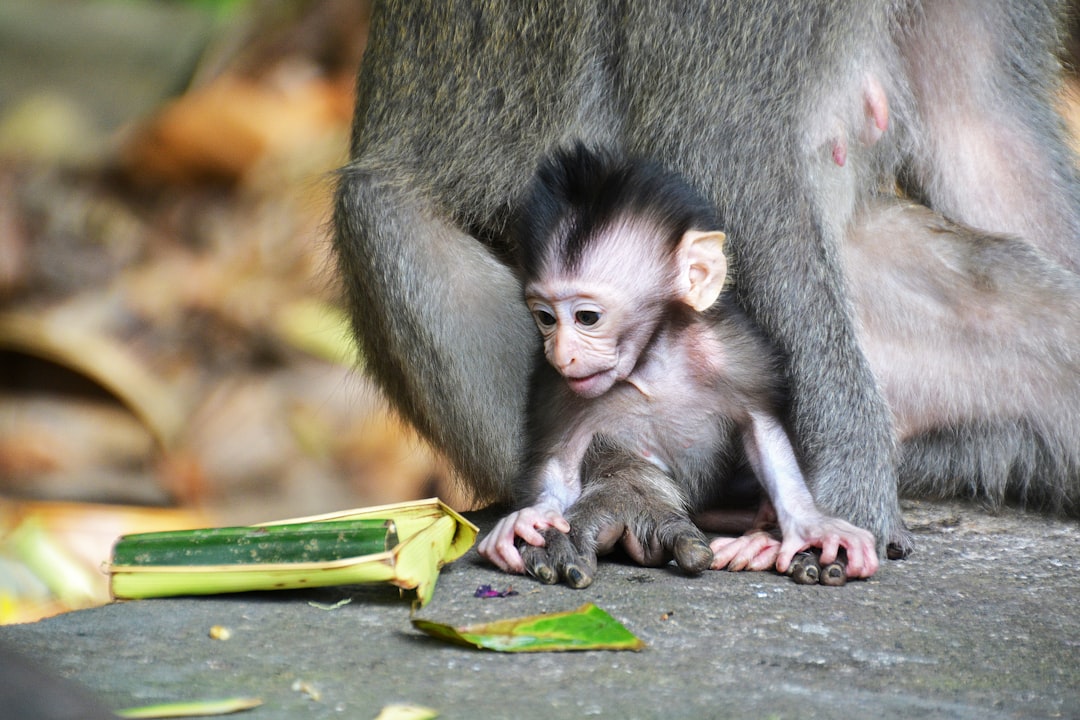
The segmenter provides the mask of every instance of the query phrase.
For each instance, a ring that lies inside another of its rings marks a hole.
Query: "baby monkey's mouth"
[[[578,395],[587,398],[593,398],[603,394],[615,383],[615,369],[608,369],[580,377],[574,377],[564,376],[571,390]]]

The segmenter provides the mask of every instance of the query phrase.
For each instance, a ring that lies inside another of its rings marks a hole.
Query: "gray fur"
[[[649,155],[683,173],[718,205],[728,233],[739,295],[753,317],[789,360],[794,436],[818,503],[904,550],[911,545],[896,502],[898,453],[890,429],[890,415],[858,343],[843,279],[840,246],[854,212],[875,189],[900,181],[920,201],[970,223],[997,220],[993,194],[1017,181],[1034,190],[1007,198],[1022,221],[1021,233],[1067,267],[1080,267],[1080,188],[1051,95],[1056,83],[1057,3],[1032,0],[898,0],[860,3],[777,0],[683,3],[570,0],[533,3],[399,0],[377,5],[360,81],[352,156],[338,186],[335,241],[356,331],[373,373],[397,407],[449,456],[470,488],[485,499],[507,498],[519,458],[529,361],[537,346],[510,269],[484,257],[507,259],[506,220],[541,155],[574,137]],[[860,81],[868,72],[879,78],[889,97],[893,121],[883,140],[869,149],[856,141],[861,115]],[[935,95],[918,74],[934,82],[957,77],[956,88],[994,88],[963,95],[973,112],[949,119],[954,98]],[[974,117],[993,129],[972,146],[957,142],[955,128]],[[988,158],[991,171],[972,184],[955,169],[971,158]],[[830,158],[831,133],[838,128],[849,143],[848,163],[838,168]],[[943,17],[961,17],[950,34],[935,34]],[[916,466],[905,450],[904,468]],[[1056,489],[1031,489],[1054,497]]]
[[[855,307],[860,341],[894,415],[901,445],[900,486],[903,493],[920,496],[972,496],[996,506],[1008,499],[1039,509],[1080,513],[1080,276],[1066,269],[1038,249],[1017,238],[987,234],[944,219],[919,206],[890,200],[875,204],[860,214],[844,248],[845,266]]]
[[[520,543],[522,557],[529,574],[549,585],[561,581],[574,588],[587,587],[594,578],[598,558],[625,538],[630,540],[633,559],[646,566],[661,566],[673,559],[682,570],[689,573],[699,573],[709,568],[713,556],[705,536],[689,519],[690,498],[668,474],[607,438],[599,437],[587,453],[583,474],[586,479],[581,495],[565,514],[571,528],[567,535],[553,529],[544,530],[545,545],[540,548]]]

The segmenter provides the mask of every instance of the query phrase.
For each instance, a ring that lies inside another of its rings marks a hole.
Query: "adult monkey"
[[[541,155],[574,137],[651,156],[680,172],[715,202],[725,218],[738,291],[745,307],[789,359],[794,436],[819,506],[870,530],[898,554],[911,548],[897,504],[896,456],[890,418],[856,341],[838,252],[849,222],[865,195],[897,181],[912,196],[945,215],[983,229],[1022,236],[1073,270],[1080,269],[1080,185],[1053,101],[1058,79],[1058,4],[1049,0],[898,0],[858,3],[787,0],[665,3],[588,0],[432,2],[405,0],[377,5],[361,77],[349,165],[342,170],[335,209],[335,242],[357,336],[370,369],[398,409],[452,460],[470,488],[482,499],[505,498],[518,465],[526,381],[538,345],[513,272],[507,265],[507,220]],[[935,438],[930,453],[957,443],[957,452],[994,451],[975,432]],[[1008,480],[1038,488],[1039,477],[1014,477],[1008,457],[996,467]]]

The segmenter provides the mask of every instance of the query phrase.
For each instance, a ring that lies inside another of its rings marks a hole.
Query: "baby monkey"
[[[597,556],[621,541],[632,558],[645,565],[675,561],[687,573],[728,566],[733,558],[760,555],[785,573],[797,552],[820,547],[823,566],[835,561],[843,549],[849,577],[868,577],[878,569],[878,559],[873,534],[819,511],[807,487],[782,419],[786,397],[779,356],[726,291],[725,237],[714,209],[678,175],[646,162],[621,159],[580,145],[556,153],[543,164],[522,206],[516,234],[527,303],[542,336],[547,363],[538,362],[530,390],[527,449],[523,474],[514,485],[516,511],[501,520],[479,546],[479,553],[507,572],[528,572],[544,582],[583,587],[591,582]],[[690,517],[726,502],[735,489],[729,481],[748,465],[768,496],[758,517],[775,515],[782,541],[762,532],[708,542]]]

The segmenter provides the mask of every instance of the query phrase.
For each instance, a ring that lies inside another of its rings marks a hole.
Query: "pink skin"
[[[570,530],[569,524],[558,510],[552,505],[538,504],[511,513],[498,521],[490,533],[483,539],[478,547],[479,554],[506,572],[521,574],[526,571],[520,554],[515,545],[515,540],[519,538],[534,546],[544,546],[544,540],[540,531],[550,528],[555,528],[564,533]]]
[[[544,326],[541,321],[537,321],[544,336],[546,356],[550,363],[566,380],[572,391],[585,398],[594,398],[604,394],[620,379],[617,367],[618,355],[615,347],[608,340],[601,327],[584,325],[575,318],[577,299],[552,304],[550,311],[559,320],[554,328]],[[590,303],[589,309],[597,308],[596,304]]]
[[[714,569],[787,571],[795,554],[810,547],[821,547],[823,564],[835,560],[842,546],[846,552],[848,577],[870,577],[879,567],[873,535],[839,519],[825,516],[816,508],[785,432],[775,419],[752,410],[750,424],[744,436],[748,457],[773,503],[764,502],[749,532],[737,538],[716,538],[712,543]],[[561,289],[556,283],[540,294],[527,289],[526,300],[543,338],[546,358],[579,397],[594,398],[603,395],[616,383],[629,377],[641,349],[628,345],[623,353],[610,328],[624,325],[619,309],[634,306],[602,283],[587,288],[578,280]],[[553,528],[565,533],[571,529],[562,512],[576,500],[579,480],[557,463],[544,468],[543,491],[537,503],[503,517],[478,546],[479,553],[505,572],[524,573],[524,563],[515,544],[518,538],[533,546],[544,546],[542,531]],[[722,258],[721,246],[714,235],[700,234],[688,237],[695,243],[687,253],[688,276],[687,303],[699,311],[713,304],[723,280],[722,266],[712,267],[705,256],[710,250]],[[871,77],[865,93],[869,117],[879,130],[887,124],[887,105],[880,87]],[[778,524],[783,540],[777,540],[765,527]],[[609,538],[614,545],[621,532]]]
[[[877,571],[879,564],[874,537],[870,533],[839,519],[820,515],[815,518],[808,518],[806,522],[800,522],[797,527],[784,533],[776,562],[776,569],[782,573],[786,573],[795,554],[809,548],[821,547],[820,563],[828,564],[837,559],[841,546],[846,550],[847,576],[851,578],[868,578]]]
[[[864,80],[863,89],[864,110],[866,121],[859,135],[859,139],[865,146],[870,147],[877,143],[887,130],[889,121],[889,112],[888,99],[878,79],[869,74]],[[845,133],[841,132],[832,140],[832,159],[837,166],[842,167],[846,164],[848,150],[847,141]]]
[[[873,535],[842,520],[824,515],[816,507],[802,477],[788,440],[774,420],[751,412],[752,424],[745,438],[748,456],[771,498],[776,498],[779,504],[763,501],[748,531],[737,537],[717,537],[710,544],[714,556],[712,569],[764,571],[774,568],[781,573],[787,572],[795,555],[809,548],[821,548],[821,564],[832,563],[844,547],[847,562],[846,573],[849,578],[868,578],[877,571],[879,563]],[[571,529],[562,512],[574,499],[545,496],[540,502],[503,517],[479,545],[479,553],[505,572],[524,573],[524,563],[515,543],[518,538],[534,546],[544,546],[543,530],[553,528],[565,533]],[[587,398],[605,393],[617,379],[615,371],[609,370],[579,377],[566,377],[571,387]],[[566,343],[561,329],[549,328],[548,359],[566,376],[562,369],[574,367],[579,354],[559,352]],[[703,514],[696,520],[707,529],[732,529],[718,526],[732,521],[731,513],[712,512]],[[783,538],[778,540],[772,531],[778,524]]]
[[[605,394],[626,372],[620,373],[617,347],[605,329],[610,321],[599,298],[608,296],[604,288],[597,288],[591,295],[575,292],[553,299],[528,296],[527,301],[543,338],[547,360],[566,380],[572,391],[585,398],[593,398]],[[543,530],[555,528],[565,533],[571,528],[561,512],[573,500],[548,497],[529,507],[518,510],[501,519],[478,546],[479,554],[506,572],[525,573],[524,563],[515,545],[518,538],[534,546],[544,546]],[[581,283],[573,283],[574,290],[580,290]]]
[[[571,390],[583,398],[595,398],[605,393],[631,373],[639,350],[624,338],[618,338],[612,329],[626,325],[625,315],[636,306],[632,299],[623,297],[616,288],[600,282],[588,283],[575,279],[565,283],[565,289],[556,282],[549,283],[545,293],[540,294],[527,287],[526,301],[543,339],[546,359],[566,380]]]
[[[723,536],[712,539],[710,545],[715,555],[711,568],[715,570],[741,571],[745,570],[762,571],[775,567],[779,556],[780,542],[772,533],[776,528],[776,514],[771,504],[765,499],[760,506],[748,529],[741,536]]]
[[[769,527],[775,525],[775,513],[767,500],[762,505],[752,528],[739,537],[718,536],[709,544],[715,555],[711,569],[733,571],[766,571],[774,568],[781,573],[787,573],[795,554],[810,548],[821,548],[820,563],[829,564],[837,558],[840,547],[844,548],[847,558],[847,577],[852,578],[868,578],[877,571],[879,564],[874,538],[870,533],[842,520],[821,515],[797,522],[785,533],[782,541],[777,539]],[[505,572],[524,574],[524,563],[515,545],[517,537],[534,546],[544,546],[544,540],[540,531],[553,527],[565,533],[571,528],[560,512],[550,505],[536,505],[516,511],[499,520],[478,547],[479,553]]]
[[[605,331],[606,322],[604,305],[597,299],[606,295],[601,287],[593,296],[576,292],[551,300],[530,295],[526,298],[542,336],[547,360],[566,380],[571,390],[582,397],[593,398],[605,394],[619,379],[617,347]],[[525,573],[524,563],[515,545],[518,538],[533,546],[544,546],[543,530],[554,528],[565,533],[571,528],[561,512],[574,498],[557,498],[546,494],[537,504],[513,512],[500,520],[478,546],[479,554],[506,572]],[[549,493],[560,484],[547,485]]]
[[[863,88],[864,100],[864,111],[868,122],[864,125],[860,139],[866,146],[873,146],[887,130],[889,121],[889,112],[888,99],[884,90],[877,78],[869,74],[865,79]]]
[[[767,427],[757,427],[747,448],[770,497],[781,499],[778,512],[770,502],[764,502],[749,531],[738,537],[718,537],[709,544],[714,553],[713,569],[762,571],[773,569],[786,574],[796,553],[812,547],[821,548],[821,562],[825,565],[834,561],[843,547],[847,557],[847,575],[851,578],[865,578],[875,574],[879,565],[874,538],[870,533],[842,520],[822,515],[813,503],[786,438],[769,422]],[[610,355],[590,334],[593,325],[579,323],[575,317],[575,299],[541,306],[540,310],[560,319],[557,323],[537,321],[545,337],[545,349],[549,362],[566,378],[572,390],[584,397],[596,397],[606,392],[621,378]],[[524,563],[515,544],[518,537],[533,546],[544,546],[542,531],[551,528],[567,533],[570,527],[562,512],[574,499],[546,496],[540,502],[502,518],[478,546],[479,553],[505,572],[524,573]],[[778,540],[768,528],[780,525],[782,540]]]
[[[714,559],[711,568],[715,570],[742,571],[764,571],[776,567],[779,559],[780,542],[770,532],[763,530],[754,530],[737,537],[718,537],[712,540],[710,547],[714,553]]]
[[[833,140],[832,155],[834,162],[837,166],[842,167],[846,164],[847,152],[847,143],[843,135]]]
[[[787,573],[795,554],[810,548],[822,548],[820,562],[825,565],[835,561],[842,546],[847,554],[847,577],[852,578],[866,578],[872,576],[880,566],[873,535],[840,519],[820,515],[796,522],[784,533],[782,542],[771,531],[775,528],[776,516],[771,504],[766,501],[762,505],[751,529],[739,537],[717,537],[709,544],[714,553],[712,569],[734,571],[760,571],[774,568],[781,573]]]
[[[615,370],[606,370],[579,377],[565,376],[568,384],[572,391],[585,398],[592,398],[600,396],[610,388],[616,380]]]

